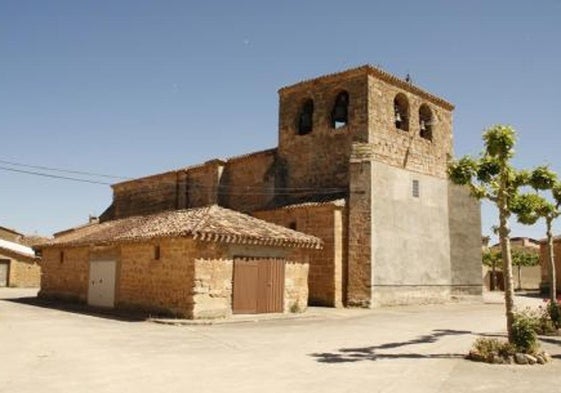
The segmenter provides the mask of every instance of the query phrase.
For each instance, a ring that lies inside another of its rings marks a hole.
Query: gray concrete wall
[[[452,291],[453,295],[471,295],[480,296],[482,292],[481,232],[481,221],[480,202],[470,196],[468,188],[450,184],[448,191],[449,209],[450,247]]]
[[[444,301],[449,299],[451,273],[448,210],[448,181],[372,161],[372,215],[373,225],[372,248],[372,305],[395,304]],[[419,181],[419,197],[414,197],[412,191],[413,180]]]

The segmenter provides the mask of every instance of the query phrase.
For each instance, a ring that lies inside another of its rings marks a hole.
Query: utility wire
[[[19,169],[11,168],[0,166],[0,170],[8,171],[12,172],[21,173],[32,175],[45,177],[73,181],[94,184],[107,185],[111,185],[111,183],[93,180],[83,179],[73,177],[57,175],[50,174],[32,171],[23,170]]]
[[[132,178],[126,177],[92,172],[73,170],[51,167],[37,165],[33,165],[16,162],[4,160],[0,160],[0,163],[9,165],[35,169],[39,169],[57,172],[73,174],[85,175],[89,176],[109,178],[126,180],[130,180]]]

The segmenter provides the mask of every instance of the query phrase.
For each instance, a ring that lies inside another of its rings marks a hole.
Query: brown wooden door
[[[283,312],[284,276],[285,261],[281,259],[255,258],[235,258],[234,263],[233,300],[233,313],[237,314],[250,313],[266,313]]]

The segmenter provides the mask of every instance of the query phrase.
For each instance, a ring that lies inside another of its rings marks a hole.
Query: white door
[[[94,306],[114,308],[115,283],[116,265],[116,261],[90,261],[88,297],[88,304]]]

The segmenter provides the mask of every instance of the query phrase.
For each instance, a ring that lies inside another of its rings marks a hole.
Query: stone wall
[[[263,220],[287,227],[291,227],[298,231],[316,236],[322,239],[324,243],[323,249],[310,251],[309,256],[309,276],[308,280],[309,290],[309,304],[327,306],[342,307],[344,299],[343,283],[346,277],[346,249],[343,239],[346,229],[342,221],[344,207],[343,204],[325,203],[321,204],[297,205],[296,206],[256,212],[252,214]]]
[[[284,169],[284,186],[295,189],[294,193],[303,196],[310,194],[319,194],[333,188],[346,190],[349,183],[349,158],[353,141],[367,141],[368,124],[366,75],[359,73],[347,73],[339,78],[301,84],[279,90],[279,136],[278,153]],[[334,129],[331,124],[331,114],[337,95],[344,90],[349,93],[348,124],[342,128]],[[305,135],[298,135],[298,119],[303,103],[310,98],[314,101],[313,128],[311,132]]]
[[[353,149],[353,155],[350,162],[350,177],[351,181],[349,194],[348,217],[348,268],[347,291],[347,306],[369,307],[371,303],[372,273],[373,268],[372,263],[373,242],[372,217],[372,164],[368,156],[363,156],[357,147],[364,144],[354,144]]]
[[[177,186],[177,173],[174,171],[117,184],[113,186],[113,196],[114,218],[118,219],[135,215],[149,214],[169,210],[175,209],[178,203],[177,198],[178,193]]]
[[[117,278],[116,305],[118,307],[139,309],[144,311],[190,317],[192,312],[192,286],[194,275],[194,260],[196,253],[195,241],[188,239],[161,239],[163,240],[144,243],[132,243],[120,245],[120,274]],[[160,257],[156,259],[155,247],[160,247]]]
[[[373,160],[385,163],[395,167],[407,169],[419,173],[432,175],[441,178],[446,178],[446,169],[447,161],[452,152],[452,113],[449,107],[445,107],[437,104],[420,95],[370,75],[368,79],[368,113],[369,141]],[[394,99],[398,93],[405,96],[409,105],[409,131],[404,131],[395,126]],[[420,133],[419,110],[422,104],[430,108],[433,116],[432,135],[432,141],[421,137]]]
[[[194,267],[193,300],[193,307],[192,316],[194,319],[205,318],[221,318],[230,316],[232,312],[231,302],[232,296],[233,260],[229,259],[196,259]]]
[[[540,242],[540,255],[541,277],[541,282],[540,286],[544,292],[550,287],[550,269],[548,255],[548,251],[547,242]],[[558,239],[554,241],[554,257],[555,263],[556,275],[557,291],[561,290],[561,240]]]
[[[221,180],[219,200],[221,205],[228,208],[239,211],[248,212],[264,208],[270,204],[275,195],[276,148],[231,159],[227,161]]]
[[[207,161],[204,165],[186,169],[186,180],[187,208],[193,208],[205,206],[218,203],[218,196],[219,186],[224,168],[224,162],[220,160]]]
[[[40,284],[41,272],[39,261],[32,258],[27,258],[11,252],[0,252],[0,261],[9,261],[8,276],[8,285],[11,287],[39,287]]]
[[[86,247],[78,247],[76,248],[49,248],[43,249],[41,264],[42,273],[41,278],[41,289],[39,293],[40,297],[58,298],[62,299],[82,302],[86,302],[87,298],[89,266],[89,249]]]
[[[309,266],[308,264],[288,262],[285,265],[285,277],[284,300],[284,312],[291,312],[293,313],[306,311],[308,303],[308,276]]]
[[[41,270],[38,262],[30,262],[20,261],[12,259],[10,263],[10,270],[9,285],[12,287],[39,287],[40,283],[41,275]],[[2,259],[1,255],[0,259]]]
[[[0,239],[1,239],[13,242],[19,242],[23,239],[23,235],[11,230],[7,228],[0,227]]]
[[[116,271],[115,308],[125,309],[160,315],[169,315],[190,318],[213,318],[226,317],[231,314],[231,306],[233,271],[233,256],[290,255],[299,263],[291,263],[286,275],[285,292],[285,307],[296,307],[302,311],[307,303],[307,280],[308,268],[306,251],[300,250],[245,245],[243,246],[196,241],[188,238],[172,239],[168,238],[141,243],[126,243],[116,246],[65,248],[44,248],[42,264],[44,273],[42,277],[40,295],[42,297],[76,301],[86,303],[88,290],[89,260],[113,260],[117,262]],[[159,247],[159,258],[157,258],[156,247]]]

